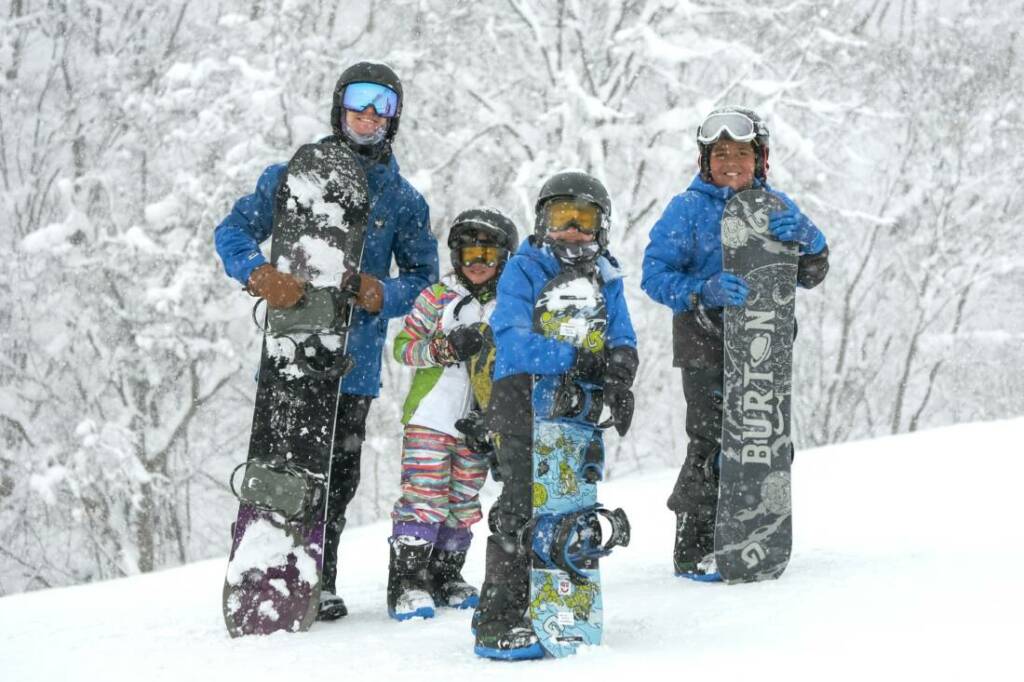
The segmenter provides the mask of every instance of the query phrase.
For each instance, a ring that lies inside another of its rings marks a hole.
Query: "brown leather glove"
[[[381,309],[383,301],[383,286],[381,282],[371,275],[364,273],[349,272],[344,275],[341,288],[355,294],[355,305],[371,313],[378,313]]]
[[[264,264],[255,269],[250,276],[247,289],[251,295],[265,299],[269,307],[276,308],[290,308],[297,304],[304,294],[304,288],[302,283],[292,275],[280,272],[270,264]]]

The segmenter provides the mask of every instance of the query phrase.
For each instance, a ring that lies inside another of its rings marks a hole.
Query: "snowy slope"
[[[1016,661],[1024,594],[1016,569],[1024,560],[1024,537],[1019,528],[1017,481],[1024,479],[1020,442],[1024,440],[1024,420],[973,424],[798,453],[794,474],[796,552],[788,570],[778,582],[736,586],[691,583],[671,576],[672,517],[663,506],[675,472],[663,470],[605,484],[601,496],[608,506],[625,506],[634,524],[633,544],[605,561],[606,645],[567,660],[518,663],[489,662],[473,656],[468,612],[444,612],[431,622],[394,623],[385,616],[386,524],[351,529],[343,539],[342,590],[351,616],[301,634],[230,640],[223,627],[219,603],[225,560],[208,561],[169,571],[109,582],[0,598],[0,679],[6,681],[49,680],[295,680],[305,668],[341,680],[429,680],[549,678],[585,674],[594,679],[643,679],[635,676],[673,671],[673,679],[704,681],[721,677],[762,680],[1019,679]],[[482,579],[483,543],[477,536],[467,573],[475,581]]]

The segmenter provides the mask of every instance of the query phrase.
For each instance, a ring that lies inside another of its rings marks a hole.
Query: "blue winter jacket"
[[[496,307],[490,319],[497,350],[493,377],[495,381],[514,374],[558,375],[568,371],[574,363],[577,349],[568,342],[547,338],[533,329],[533,313],[535,304],[546,284],[561,271],[561,264],[546,245],[535,246],[532,239],[524,242],[506,265],[498,283]],[[604,345],[609,349],[625,345],[636,348],[637,343],[624,295],[622,276],[613,260],[603,257],[597,262],[604,282],[602,292],[605,298],[608,318]]]
[[[436,239],[430,231],[428,206],[424,199],[399,173],[399,168],[393,154],[385,165],[362,160],[366,172],[371,203],[361,270],[379,279],[383,286],[382,310],[376,315],[356,308],[347,348],[357,364],[342,380],[341,391],[349,394],[377,396],[380,388],[381,356],[389,319],[405,315],[420,291],[437,280],[439,270]],[[274,198],[287,164],[277,164],[268,167],[259,178],[255,192],[238,199],[230,213],[215,230],[216,249],[228,275],[245,285],[254,269],[267,262],[259,250],[259,244],[270,236],[273,224]],[[389,277],[393,256],[399,270],[398,277]]]
[[[722,270],[722,255],[720,225],[726,203],[736,192],[729,187],[719,187],[704,181],[698,174],[685,192],[675,196],[651,230],[649,243],[645,251],[641,287],[652,299],[669,307],[676,314],[689,310],[691,294],[698,293],[703,282]],[[786,195],[757,180],[754,187],[771,192],[792,208],[797,208],[795,203]],[[827,246],[823,234],[815,243],[802,252],[809,256],[823,252]],[[799,277],[798,282],[805,287],[809,284],[807,277]]]

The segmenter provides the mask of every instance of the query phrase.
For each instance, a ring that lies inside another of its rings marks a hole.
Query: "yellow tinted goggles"
[[[554,199],[545,205],[547,228],[548,232],[559,232],[574,226],[578,231],[588,234],[594,234],[599,231],[601,222],[601,212],[598,206],[589,202],[572,199]]]
[[[470,245],[461,247],[460,257],[462,265],[468,266],[474,263],[481,262],[489,266],[497,265],[502,249],[495,246]]]

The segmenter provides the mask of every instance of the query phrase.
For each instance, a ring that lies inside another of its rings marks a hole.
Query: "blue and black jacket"
[[[419,292],[439,279],[437,242],[430,230],[428,205],[421,195],[400,175],[398,163],[391,154],[385,163],[377,163],[358,156],[366,173],[371,203],[364,248],[361,271],[377,278],[383,285],[382,311],[374,315],[357,307],[347,349],[356,363],[354,369],[342,379],[342,393],[375,397],[379,394],[382,352],[389,319],[406,315]],[[255,192],[238,199],[230,213],[215,230],[216,249],[229,276],[246,285],[253,270],[267,262],[258,245],[270,237],[273,225],[274,199],[287,164],[276,164],[267,167],[258,180]],[[389,278],[392,260],[398,265],[398,276]]]
[[[562,271],[562,265],[548,248],[531,237],[506,264],[498,283],[496,307],[490,319],[497,349],[493,377],[495,382],[488,417],[489,428],[497,432],[527,435],[532,431],[532,412],[529,407],[533,401],[531,377],[541,375],[562,375],[571,369],[579,352],[576,347],[565,341],[546,337],[534,330],[534,311],[537,301],[548,282]],[[604,343],[607,350],[622,346],[637,347],[637,341],[625,299],[622,275],[614,259],[603,256],[597,262],[607,314],[607,324]]]
[[[730,187],[719,187],[703,180],[697,174],[686,191],[674,197],[651,230],[643,261],[642,289],[654,300],[669,307],[674,312],[673,329],[674,366],[683,367],[720,367],[722,363],[721,326],[721,310],[707,310],[708,316],[718,332],[707,329],[699,323],[692,304],[705,280],[722,271],[721,221],[727,201],[736,193]],[[828,248],[823,234],[816,242],[802,252],[799,261],[797,282],[801,287],[812,288],[824,280],[828,270]],[[777,196],[790,208],[798,208],[791,198],[756,179],[755,188],[766,190]]]

